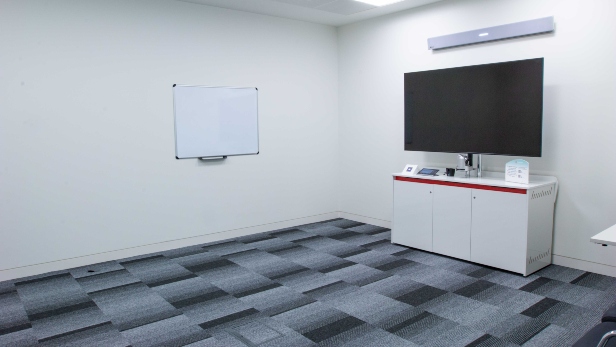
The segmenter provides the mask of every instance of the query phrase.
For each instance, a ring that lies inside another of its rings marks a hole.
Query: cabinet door
[[[392,242],[411,247],[429,251],[432,251],[432,217],[433,185],[428,184],[400,181],[394,180],[394,213],[392,233]]]
[[[471,261],[519,273],[525,273],[525,264],[528,212],[528,205],[527,195],[514,193],[473,189],[471,241]]]
[[[471,216],[472,189],[452,186],[435,185],[433,190],[434,194],[433,221],[433,251],[442,254],[466,260],[470,260],[471,240]]]

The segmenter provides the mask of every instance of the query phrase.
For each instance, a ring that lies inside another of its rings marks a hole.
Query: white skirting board
[[[341,218],[352,220],[357,222],[369,224],[386,228],[390,229],[392,224],[391,221],[384,220],[350,213],[339,211],[338,213],[338,217]]]
[[[8,280],[78,267],[109,261],[142,255],[206,243],[213,242],[269,231],[338,218],[338,212],[331,212],[322,214],[277,222],[225,231],[204,235],[140,246],[131,248],[116,250],[84,256],[25,266],[16,268],[0,270],[0,281]]]
[[[385,220],[339,211],[328,213],[261,225],[232,230],[211,234],[147,245],[126,249],[117,250],[85,256],[32,265],[10,269],[0,270],[0,281],[8,280],[93,264],[179,248],[199,244],[218,241],[268,231],[323,221],[336,218],[343,218],[387,228],[391,228],[391,221]],[[553,255],[552,262],[554,264],[614,277],[616,277],[616,267],[557,255]]]

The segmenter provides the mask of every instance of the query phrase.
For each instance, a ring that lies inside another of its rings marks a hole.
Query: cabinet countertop
[[[529,175],[529,184],[526,184],[510,182],[505,181],[505,174],[497,172],[487,172],[483,171],[483,177],[471,177],[469,178],[457,175],[452,177],[452,176],[441,175],[437,176],[415,175],[406,175],[402,173],[393,173],[394,178],[398,177],[439,181],[450,182],[473,185],[481,185],[528,190],[544,186],[549,186],[558,182],[557,177],[549,176]]]

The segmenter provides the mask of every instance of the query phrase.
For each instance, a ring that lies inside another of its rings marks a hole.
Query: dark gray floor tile
[[[304,225],[207,244],[198,245],[29,277],[0,283],[0,346],[175,346],[210,347],[397,346],[469,346],[474,347],[569,346],[599,321],[603,310],[616,301],[616,278],[558,266],[551,266],[527,277],[391,243],[389,229],[338,218],[328,221]]]

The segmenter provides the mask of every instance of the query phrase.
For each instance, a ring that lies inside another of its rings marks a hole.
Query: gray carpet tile
[[[198,245],[34,276],[0,283],[0,346],[194,346],[208,347],[397,346],[412,347],[569,346],[601,320],[602,312],[616,301],[616,278],[554,265],[527,277],[390,243],[390,229],[343,219],[336,219],[206,244]]]

